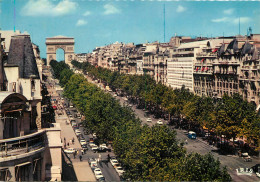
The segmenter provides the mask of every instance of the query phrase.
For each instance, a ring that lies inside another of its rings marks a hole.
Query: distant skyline
[[[239,34],[239,17],[240,19],[240,31],[241,35],[246,35],[248,27],[252,27],[253,33],[260,33],[260,1],[159,1],[138,1],[134,0],[116,1],[66,0],[61,1],[59,0],[0,0],[0,28],[3,30],[18,30],[22,32],[27,31],[31,36],[32,41],[40,47],[41,57],[46,57],[46,53],[45,38],[61,35],[75,38],[75,53],[84,53],[91,52],[95,47],[107,45],[117,41],[127,43],[132,42],[136,44],[141,43],[158,41],[163,43],[164,39],[164,23],[163,8],[165,3],[165,22],[166,28],[165,37],[165,41],[168,42],[172,36],[198,36],[209,37],[224,36],[231,36]]]

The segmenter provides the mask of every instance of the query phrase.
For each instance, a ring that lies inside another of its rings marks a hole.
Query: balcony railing
[[[39,131],[35,133],[24,136],[7,139],[1,140],[0,143],[0,158],[4,158],[14,156],[16,156],[34,151],[41,148],[45,147],[45,130],[41,131]]]
[[[197,53],[196,56],[199,57],[217,57],[217,53]]]

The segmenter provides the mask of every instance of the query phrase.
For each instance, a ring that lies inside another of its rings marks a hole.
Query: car
[[[91,138],[90,137],[89,142],[94,142],[94,140],[95,139]]]
[[[101,173],[102,175],[102,172],[100,168],[95,168],[93,171],[95,175],[98,174],[100,174]]]
[[[89,146],[91,147],[94,146],[98,146],[93,142],[89,142]]]
[[[119,163],[116,163],[116,165],[115,163],[113,167],[116,168],[121,167]]]
[[[82,133],[78,130],[75,130],[75,132],[76,136],[80,136],[81,134]]]
[[[94,176],[97,178],[95,179],[100,180],[101,178],[105,178],[104,177],[101,173],[101,175],[99,174]]]
[[[88,143],[83,139],[81,139],[80,142],[81,145],[84,145]]]
[[[151,118],[147,118],[147,122],[152,122],[152,119]]]
[[[68,148],[63,151],[68,154],[72,154],[75,153],[76,150],[73,148]]]
[[[69,118],[72,119],[73,119],[73,117],[70,113]]]
[[[113,97],[117,97],[117,94],[114,94]]]
[[[90,164],[91,169],[94,170],[96,167],[97,169],[98,164],[97,166],[97,161],[91,161]]]
[[[130,107],[133,107],[133,105],[131,104],[127,105]]]
[[[163,125],[163,122],[160,120],[158,120],[157,123],[159,125]]]
[[[98,149],[98,146],[94,145],[96,146],[92,146],[91,149],[94,151],[98,151],[99,147]]]
[[[101,177],[97,180],[100,182],[105,182],[105,177]]]
[[[88,150],[88,148],[86,144],[83,144],[82,147],[83,149]]]
[[[110,161],[112,165],[113,166],[119,162],[115,159],[114,159],[110,160]]]
[[[68,107],[72,108],[75,106],[71,105]]]
[[[121,166],[114,169],[116,170],[116,172],[120,175],[118,176],[122,176],[124,172],[125,172]]]

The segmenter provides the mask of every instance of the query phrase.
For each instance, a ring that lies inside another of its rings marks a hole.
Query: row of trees
[[[214,134],[221,137],[223,134],[226,140],[233,139],[239,136],[243,136],[247,138],[248,143],[252,143],[256,146],[255,151],[259,150],[260,136],[260,118],[255,111],[256,109],[254,105],[243,100],[241,96],[235,93],[232,97],[225,95],[222,99],[216,100],[209,97],[199,97],[193,94],[183,87],[182,89],[176,89],[174,90],[160,83],[156,83],[149,75],[131,75],[121,74],[118,72],[113,72],[108,69],[93,66],[87,62],[85,63],[81,63],[74,61],[71,63],[76,67],[81,69],[90,76],[96,79],[100,79],[104,83],[115,89],[119,89],[131,97],[131,99],[141,107],[145,106],[156,116],[161,117],[166,114],[171,118],[175,117],[188,120],[188,129],[198,128],[196,129],[208,128],[210,132],[214,130]],[[180,124],[179,120],[177,124]]]
[[[231,181],[230,175],[227,172],[226,168],[221,168],[218,160],[215,160],[211,154],[203,155],[197,154],[187,154],[182,144],[177,141],[175,131],[170,130],[167,126],[157,126],[149,127],[146,125],[142,126],[140,120],[135,115],[129,107],[122,107],[118,101],[109,94],[104,92],[92,83],[87,82],[83,75],[77,74],[67,74],[71,71],[65,67],[60,73],[58,78],[64,86],[64,95],[71,100],[85,116],[84,127],[96,133],[98,138],[103,141],[112,141],[114,150],[119,159],[126,171],[124,175],[126,179],[138,181],[150,180],[163,181]],[[56,66],[63,63],[50,64]],[[53,68],[54,72],[59,69]],[[65,83],[65,78],[67,79]]]

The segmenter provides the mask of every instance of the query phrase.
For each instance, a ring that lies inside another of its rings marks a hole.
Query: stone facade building
[[[58,124],[51,128],[43,128],[41,120],[41,102],[42,98],[41,93],[41,81],[40,72],[37,65],[38,53],[37,46],[32,44],[29,35],[16,35],[11,38],[10,46],[8,55],[4,60],[2,55],[4,54],[3,44],[0,41],[0,84],[1,88],[0,93],[0,181],[28,181],[61,180],[61,151],[60,128]]]
[[[216,98],[221,98],[224,94],[231,95],[238,93],[242,95],[244,99],[259,105],[259,95],[260,91],[259,78],[259,61],[260,35],[256,34],[248,36],[218,37],[209,39],[204,37],[195,38],[178,36],[172,37],[169,43],[161,43],[157,42],[134,45],[130,44],[117,43],[95,49],[92,54],[87,60],[93,64],[123,73],[130,74],[147,74],[154,78],[155,82],[160,82],[173,88],[180,88],[184,86],[199,96],[208,96]]]

